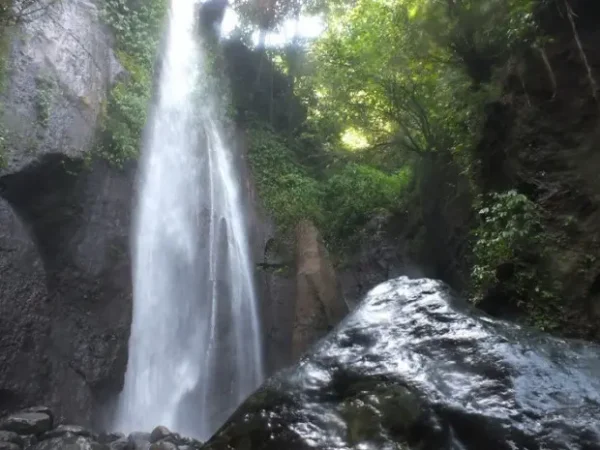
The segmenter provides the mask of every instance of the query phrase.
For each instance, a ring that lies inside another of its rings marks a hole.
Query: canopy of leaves
[[[259,70],[243,70],[255,80],[254,89],[240,83],[247,105],[265,102],[261,118],[277,141],[262,157],[259,185],[264,185],[263,196],[279,221],[289,226],[301,216],[308,216],[322,223],[327,235],[339,247],[349,240],[379,207],[389,210],[402,208],[408,197],[415,200],[413,189],[427,182],[421,168],[430,165],[455,165],[446,178],[462,173],[471,176],[476,162],[471,151],[478,142],[486,103],[497,98],[499,89],[494,79],[495,70],[524,49],[536,44],[538,35],[533,18],[535,0],[317,0],[308,2],[275,0],[268,1],[238,0],[234,4],[247,26],[273,30],[284,20],[307,11],[325,13],[327,29],[316,41],[301,45],[295,39],[283,50],[256,51],[266,59],[253,66]],[[289,111],[297,110],[298,101],[304,106],[306,113],[281,121]],[[285,165],[275,155],[285,159]]]
[[[490,96],[485,86],[473,87],[483,79],[489,80],[491,75],[471,77],[473,71],[508,52],[513,34],[521,34],[500,22],[520,18],[524,20],[531,15],[525,12],[530,2],[521,1],[518,8],[503,0],[473,1],[402,1],[361,0],[343,14],[330,18],[327,33],[312,47],[312,56],[316,68],[310,80],[320,99],[318,107],[347,126],[361,129],[372,145],[419,153],[443,151],[460,151],[471,144],[477,135],[483,102]]]

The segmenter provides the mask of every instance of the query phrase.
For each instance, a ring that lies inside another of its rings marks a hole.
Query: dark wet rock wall
[[[12,30],[1,99],[5,165],[0,170],[0,413],[43,402],[54,407],[58,420],[66,419],[78,423],[88,423],[92,418],[92,411],[105,399],[119,390],[126,365],[131,303],[129,236],[134,167],[116,169],[96,159],[94,145],[102,108],[112,84],[123,72],[114,55],[111,38],[102,24],[96,3],[80,0],[56,2],[43,13]]]
[[[441,282],[424,279],[414,280],[399,278],[380,285],[369,293],[361,305],[294,367],[277,375],[246,401],[232,417],[203,448],[207,450],[254,449],[258,450],[301,449],[483,449],[600,449],[600,430],[597,418],[600,414],[600,347],[578,341],[560,340],[476,313]]]

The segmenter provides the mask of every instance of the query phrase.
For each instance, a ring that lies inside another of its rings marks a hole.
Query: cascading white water
[[[216,113],[219,102],[207,87],[208,73],[197,27],[197,0],[172,0],[157,101],[147,128],[146,144],[143,150],[134,236],[134,307],[125,385],[120,398],[115,426],[122,431],[149,430],[158,425],[164,425],[176,431],[202,439],[207,438],[233,410],[262,380],[260,333],[248,240],[233,159]]]

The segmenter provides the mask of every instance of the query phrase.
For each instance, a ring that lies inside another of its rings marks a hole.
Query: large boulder
[[[63,450],[67,449],[72,450],[109,450],[109,447],[103,444],[100,444],[86,437],[67,433],[63,436],[50,439],[44,440],[31,447],[31,450]]]
[[[67,434],[78,436],[86,437],[91,439],[98,440],[98,436],[96,434],[85,428],[77,425],[58,425],[57,427],[45,433],[40,439],[50,439],[63,436]]]
[[[130,450],[132,447],[128,439],[126,438],[120,438],[114,441],[113,441],[108,444],[110,449],[111,450]]]
[[[0,450],[21,450],[21,447],[18,445],[14,443],[10,442],[0,441]]]
[[[173,435],[172,434],[172,433],[167,427],[163,426],[156,426],[150,435],[150,442],[153,443],[167,438]]]
[[[202,449],[209,450],[400,449],[512,450],[517,449],[600,449],[600,347],[582,342],[561,340],[480,315],[459,299],[442,283],[425,279],[411,280],[403,277],[382,284],[370,291],[361,305],[294,367],[275,376],[243,404],[231,418]]]
[[[11,443],[15,444],[22,447],[24,442],[22,437],[17,433],[13,431],[10,431],[0,430],[0,443]]]
[[[52,427],[52,417],[46,414],[37,412],[23,412],[11,415],[1,421],[0,422],[0,430],[12,432],[20,434],[31,435],[29,434],[37,435],[49,431]]]
[[[151,434],[146,432],[132,432],[128,437],[129,444],[128,448],[132,450],[148,450],[150,444]]]
[[[149,446],[149,450],[178,450],[178,446],[171,442],[167,441],[161,441],[153,443]]]

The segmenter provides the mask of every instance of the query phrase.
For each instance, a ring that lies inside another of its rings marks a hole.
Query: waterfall
[[[198,0],[172,0],[157,97],[147,128],[141,163],[133,246],[133,314],[127,371],[116,417],[116,428],[122,431],[150,430],[157,425],[164,425],[176,431],[202,439],[208,438],[239,404],[262,380],[260,332],[249,247],[235,164],[218,116],[219,104],[210,86],[205,54],[198,35]]]

